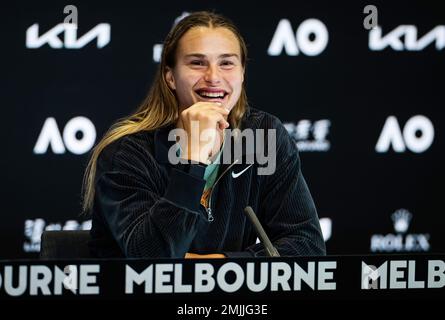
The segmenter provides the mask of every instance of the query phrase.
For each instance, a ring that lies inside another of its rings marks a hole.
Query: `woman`
[[[248,106],[244,85],[247,51],[245,43],[236,27],[226,18],[210,12],[196,12],[181,20],[169,33],[165,41],[159,69],[147,98],[134,114],[114,125],[95,148],[85,174],[84,191],[84,211],[92,214],[91,252],[98,257],[202,257],[265,256],[265,250],[261,244],[255,244],[257,234],[243,212],[246,205],[253,208],[280,255],[324,255],[325,248],[314,203],[301,173],[298,152],[282,124],[276,117]],[[245,163],[249,153],[247,146],[239,158],[229,157],[229,161],[218,161],[231,150],[221,147],[236,139],[236,134],[228,139],[225,134],[229,129],[252,130],[276,130],[276,149],[268,143],[265,148],[276,153],[276,167],[273,174],[257,175],[260,164],[256,161],[252,164]],[[185,138],[179,135],[175,142],[172,132],[185,132]],[[172,154],[178,156],[181,161],[173,161]],[[205,139],[201,138],[204,132],[210,132]]]

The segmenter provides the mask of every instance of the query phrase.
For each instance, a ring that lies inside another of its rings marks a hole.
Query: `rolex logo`
[[[393,221],[394,225],[394,228],[397,233],[404,233],[408,230],[410,222],[412,218],[412,215],[408,210],[404,209],[399,209],[393,213],[391,217]]]
[[[394,212],[391,215],[395,232],[386,234],[374,234],[371,238],[371,252],[426,252],[430,250],[430,239],[431,237],[429,233],[407,233],[410,226],[410,223],[413,217],[412,213],[405,209],[399,209]]]

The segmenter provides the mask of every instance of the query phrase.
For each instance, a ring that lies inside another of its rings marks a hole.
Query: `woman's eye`
[[[193,65],[197,65],[200,66],[204,65],[203,61],[197,60],[193,60],[195,61],[191,61],[192,66]]]
[[[223,61],[221,64],[221,65],[226,66],[231,66],[235,64],[231,61]]]

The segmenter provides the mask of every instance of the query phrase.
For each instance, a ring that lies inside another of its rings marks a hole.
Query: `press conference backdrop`
[[[2,205],[0,221],[0,258],[35,257],[39,249],[41,232],[46,229],[89,229],[88,217],[80,216],[80,191],[83,172],[92,147],[115,120],[132,112],[145,96],[157,67],[163,39],[176,20],[192,11],[209,9],[228,16],[238,25],[248,44],[247,92],[252,106],[274,114],[282,120],[300,150],[303,171],[318,209],[328,250],[330,254],[420,252],[445,252],[445,221],[443,209],[444,155],[444,127],[445,15],[439,2],[426,3],[344,1],[287,1],[259,2],[226,1],[92,2],[83,0],[73,3],[40,1],[27,4],[2,3],[0,66],[2,120]],[[377,9],[377,26],[369,30],[365,26],[363,9],[370,3]],[[74,5],[78,15],[78,29],[62,22],[73,10],[63,13],[66,5]]]

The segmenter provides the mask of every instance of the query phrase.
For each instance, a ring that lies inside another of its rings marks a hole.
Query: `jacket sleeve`
[[[121,147],[112,156],[112,161],[108,161],[107,165],[98,164],[99,174],[96,181],[95,198],[95,213],[100,212],[103,216],[119,246],[126,257],[142,258],[151,257],[183,257],[188,250],[192,241],[199,229],[205,222],[204,215],[199,208],[201,195],[205,184],[205,180],[177,168],[171,169],[170,174],[169,184],[164,186],[160,175],[163,174],[151,154],[139,146],[128,143],[121,143]]]
[[[277,143],[276,170],[272,175],[264,176],[261,200],[257,214],[272,242],[282,256],[296,256],[325,255],[326,251],[317,214],[315,205],[301,171],[300,157],[296,146],[285,128],[276,117],[271,117],[265,127],[276,128]],[[265,251],[262,244],[256,244],[247,249],[255,256],[265,256]]]

